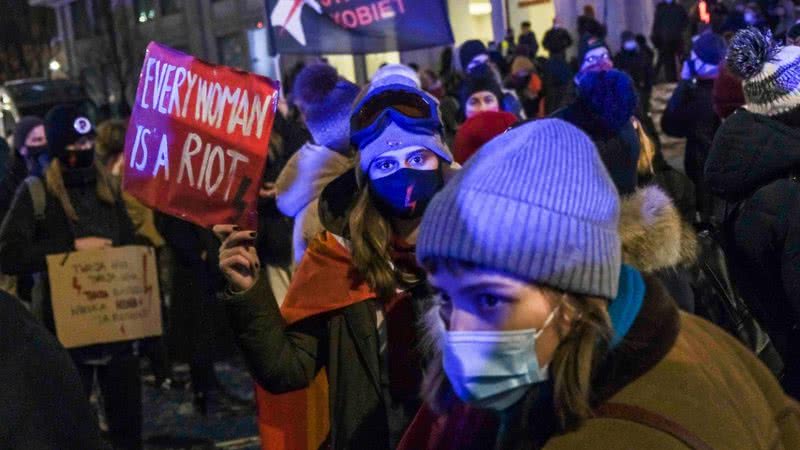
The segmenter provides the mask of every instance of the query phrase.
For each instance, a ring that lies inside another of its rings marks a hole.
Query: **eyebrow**
[[[497,290],[506,291],[511,289],[511,287],[502,283],[498,282],[490,281],[480,282],[462,287],[459,289],[459,293],[474,293],[478,291],[489,290]]]

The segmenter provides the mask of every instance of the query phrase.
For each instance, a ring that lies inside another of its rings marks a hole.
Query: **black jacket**
[[[27,275],[47,272],[46,255],[75,251],[74,242],[76,238],[94,235],[110,239],[115,246],[135,244],[135,232],[122,200],[118,198],[113,206],[98,200],[95,193],[95,182],[87,179],[86,183],[66,188],[74,202],[89,202],[86,208],[88,213],[79,217],[79,223],[71,223],[58,199],[48,189],[46,194],[45,218],[38,223],[34,215],[33,203],[27,184],[21,185],[0,228],[0,271],[12,275]],[[45,274],[35,289],[34,304],[39,305],[42,320],[48,329],[55,331],[49,288]],[[83,347],[72,355],[79,359],[97,357],[102,353],[128,351],[131,346],[120,343]]]
[[[79,450],[89,450],[102,448],[96,416],[90,406],[78,374],[68,354],[58,342],[21,304],[16,298],[0,291],[0,383],[3,387],[0,391],[0,448],[9,449],[54,450],[58,449]]]
[[[728,238],[729,244],[729,262],[732,266],[732,277],[742,294],[766,326],[787,364],[798,359],[798,333],[789,331],[800,317],[800,184],[791,178],[800,168],[800,129],[791,127],[765,116],[740,109],[728,118],[719,129],[706,165],[706,178],[714,193],[729,202]],[[791,359],[786,360],[787,351],[793,351]]]
[[[713,108],[713,80],[681,80],[668,103],[661,120],[662,130],[668,135],[687,139],[686,145],[685,166],[686,173],[695,184],[700,183],[703,179],[703,169],[716,132],[720,124],[720,120]]]
[[[594,143],[620,194],[631,194],[637,186],[637,169],[639,153],[639,139],[629,117],[618,129],[609,124],[617,122],[617,118],[608,118],[593,112],[580,98],[569,106],[553,113],[552,117],[564,120],[576,126],[589,135]]]
[[[669,3],[662,1],[657,5],[651,37],[656,47],[660,47],[667,42],[680,40],[689,24],[688,14],[685,8],[677,2]]]
[[[650,57],[644,50],[640,49],[635,51],[622,51],[618,53],[614,59],[615,68],[627,73],[633,80],[637,90],[641,93],[649,93],[652,91],[654,79],[654,68]]]

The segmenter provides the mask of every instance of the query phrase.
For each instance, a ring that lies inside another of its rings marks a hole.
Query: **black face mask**
[[[94,161],[94,148],[87,150],[65,150],[63,154],[59,156],[61,163],[69,169],[78,169],[87,168],[93,165]]]
[[[444,183],[440,170],[419,170],[404,168],[388,176],[375,180],[370,181],[370,191],[377,209],[387,218],[414,219],[421,217],[433,197],[442,187]]]

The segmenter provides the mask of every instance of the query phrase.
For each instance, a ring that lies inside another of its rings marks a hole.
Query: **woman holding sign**
[[[132,244],[134,239],[133,227],[117,191],[113,188],[107,173],[95,159],[94,144],[94,128],[90,120],[73,107],[59,106],[52,109],[45,118],[45,129],[52,161],[45,171],[43,180],[27,181],[18,190],[0,230],[0,271],[14,275],[40,274],[33,292],[34,309],[49,330],[56,332],[47,273],[46,255]],[[72,348],[70,353],[81,375],[88,397],[96,372],[102,389],[111,440],[120,448],[141,448],[142,406],[138,361],[129,341]]]
[[[437,102],[402,76],[392,76],[372,85],[357,103],[351,121],[351,140],[358,150],[358,166],[332,183],[320,199],[321,214],[326,230],[311,243],[296,272],[283,306],[278,309],[264,276],[259,276],[260,263],[251,245],[256,233],[223,224],[215,229],[224,239],[220,252],[220,266],[230,283],[230,295],[227,304],[232,326],[257,382],[275,395],[308,387],[323,368],[329,380],[328,413],[317,420],[330,419],[330,432],[326,436],[333,449],[390,449],[396,446],[417,409],[423,361],[417,350],[419,338],[414,326],[431,294],[414,257],[417,228],[430,199],[444,186],[444,177],[453,159],[443,140]],[[356,192],[355,202],[342,201]],[[316,425],[304,423],[309,431]],[[278,445],[264,442],[269,449]],[[294,405],[301,411],[305,405]]]

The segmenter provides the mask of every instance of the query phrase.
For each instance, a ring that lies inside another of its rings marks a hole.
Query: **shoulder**
[[[686,446],[677,439],[666,433],[630,421],[606,418],[595,418],[587,421],[578,430],[552,438],[544,447],[544,450],[561,450],[590,448],[596,450],[643,449],[676,450],[687,450]]]

